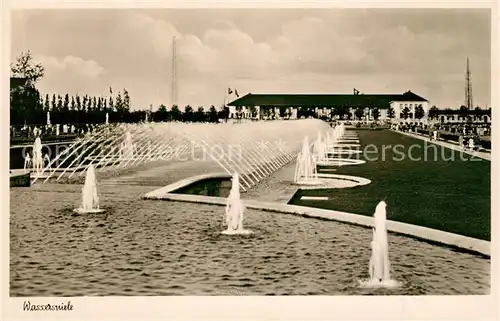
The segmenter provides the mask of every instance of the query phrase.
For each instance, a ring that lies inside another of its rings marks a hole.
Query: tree
[[[216,109],[214,105],[213,105],[209,107],[208,118],[210,122],[218,122],[218,114]]]
[[[241,106],[236,106],[236,108],[235,108],[237,113],[237,117],[235,118],[241,118],[242,110],[243,107]]]
[[[345,108],[342,106],[334,106],[334,107],[330,109],[330,118],[336,118],[334,117],[338,116],[342,119],[345,113]]]
[[[249,106],[248,108],[250,115],[251,118],[256,117],[257,110],[255,106],[251,105],[253,106]]]
[[[184,113],[184,120],[187,121],[191,121],[193,118],[193,108],[189,105],[188,104],[185,108]]]
[[[393,107],[389,106],[388,111],[388,115],[389,119],[391,119],[395,117],[395,111]]]
[[[225,119],[226,123],[229,117],[230,111],[230,110],[228,106],[223,105],[222,108],[222,110],[220,114],[220,118],[221,118]]]
[[[57,108],[59,111],[63,111],[63,100],[61,95],[58,95],[57,102]]]
[[[92,108],[93,106],[92,110],[97,111],[98,109],[97,97],[94,96],[92,100]]]
[[[419,106],[415,107],[415,118],[419,120],[423,118],[425,115],[425,111],[423,107],[421,106],[423,105],[417,105]]]
[[[463,105],[461,105],[459,109],[459,114],[462,118],[463,119],[467,119],[467,120],[470,118],[468,117],[470,113],[468,107],[467,107]]]
[[[109,111],[114,111],[114,103],[113,98],[111,95],[109,98],[109,102],[108,106],[110,107],[108,107]]]
[[[58,111],[57,105],[56,96],[57,95],[53,94],[51,103],[52,107],[53,112],[54,111]]]
[[[75,100],[76,100],[76,108],[79,112],[80,111],[82,110],[82,106],[80,97],[77,93]]]
[[[403,120],[404,118],[405,120],[409,117],[410,109],[407,107],[405,107],[402,112],[403,116]]]
[[[355,113],[356,119],[357,117],[360,121],[364,116],[364,108],[362,107],[358,107],[359,108],[356,108]]]
[[[83,95],[82,104],[81,111],[85,111],[88,105],[87,100],[88,102],[88,97],[86,94],[84,97]]]
[[[98,111],[102,111],[102,106],[103,108],[102,103],[102,97],[99,97],[97,103],[97,109]]]
[[[44,75],[44,67],[40,64],[35,64],[30,51],[29,50],[25,53],[21,53],[16,59],[16,63],[11,64],[11,76],[14,80],[11,79],[10,98],[11,121],[15,123],[23,122],[26,123],[33,123],[38,121],[43,114],[43,110],[44,106],[41,102],[41,96],[35,85],[38,80]]]
[[[76,110],[76,107],[75,98],[73,95],[71,98],[70,108],[72,111]]]
[[[123,110],[128,111],[130,111],[130,99],[128,91],[125,88],[123,91]]]
[[[102,100],[103,100],[103,109],[104,111],[108,111],[107,105],[107,101],[104,97]]]
[[[195,118],[196,121],[204,122],[206,117],[205,113],[204,108],[203,106],[199,106],[196,113]]]
[[[378,120],[380,116],[380,112],[378,108],[374,108],[372,112],[372,117],[373,115],[374,120]]]
[[[50,101],[49,96],[47,93],[45,97],[44,107],[44,111],[46,112],[50,110]]]
[[[18,78],[23,78],[27,80],[26,86],[34,86],[37,81],[44,76],[44,67],[40,63],[34,64],[32,55],[29,49],[26,53],[22,52],[17,58],[15,64],[11,64],[11,68],[12,76]]]
[[[180,120],[181,113],[177,105],[173,105],[171,109],[171,119],[174,120]]]
[[[169,114],[165,105],[163,104],[161,104],[158,109],[153,115],[155,121],[164,121],[168,119],[168,114]]]
[[[93,97],[90,97],[89,95],[88,99],[87,104],[88,102],[87,111],[90,112],[94,110],[93,100]]]
[[[66,92],[64,99],[63,106],[62,110],[66,112],[69,111],[69,95]]]
[[[428,117],[432,119],[433,118],[437,117],[439,112],[439,110],[436,106],[432,106],[429,110]]]
[[[279,109],[279,116],[280,118],[284,118],[285,116],[286,110],[287,112],[287,107],[283,106],[280,106]]]
[[[118,92],[116,99],[115,106],[115,110],[118,111],[122,111],[123,109],[123,100],[120,92]]]

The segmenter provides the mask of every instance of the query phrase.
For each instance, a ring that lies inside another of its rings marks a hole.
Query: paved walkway
[[[489,153],[481,152],[477,151],[473,151],[466,149],[462,150],[461,151],[460,146],[447,142],[443,141],[432,141],[427,137],[418,134],[412,133],[408,133],[399,131],[395,131],[397,132],[404,135],[419,139],[438,145],[448,148],[453,150],[460,151],[466,154],[477,157],[487,160],[491,161],[491,154]]]

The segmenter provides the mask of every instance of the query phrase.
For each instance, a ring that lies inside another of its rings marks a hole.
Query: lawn
[[[365,186],[343,189],[317,190],[298,190],[289,203],[291,204],[330,209],[372,216],[378,202],[384,198],[387,203],[388,219],[427,227],[490,241],[491,208],[490,203],[490,161],[474,158],[449,149],[432,144],[388,130],[357,130],[359,138],[364,149],[367,145],[375,145],[379,153],[372,152],[359,158],[367,160],[366,164],[340,167],[335,173],[365,177],[373,182]],[[302,195],[319,196],[329,196],[329,201],[300,201]],[[414,146],[411,153],[414,160],[401,156],[403,151],[408,155],[409,146]],[[384,159],[382,159],[382,145],[386,146]],[[392,149],[397,145],[403,145],[396,149]]]

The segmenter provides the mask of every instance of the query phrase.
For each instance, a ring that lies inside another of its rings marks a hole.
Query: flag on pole
[[[228,93],[229,95],[233,93],[234,92],[230,89],[232,88],[228,88]]]
[[[239,95],[236,89],[235,90],[235,94],[239,99]]]
[[[354,95],[358,95],[360,93],[359,90],[358,91],[355,87],[353,90],[354,91]]]

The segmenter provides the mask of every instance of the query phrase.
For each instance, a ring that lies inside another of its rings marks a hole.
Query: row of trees
[[[107,113],[109,122],[113,122],[135,123],[143,121],[173,121],[196,122],[219,122],[219,119],[227,119],[229,115],[229,110],[226,106],[219,111],[212,105],[207,112],[204,107],[199,107],[196,111],[190,106],[186,106],[183,112],[175,105],[169,110],[162,104],[157,111],[153,112],[144,110],[134,111],[123,110],[119,111],[91,110],[58,110],[50,112],[50,119],[52,124],[68,124],[91,123],[105,123]],[[35,121],[28,123],[31,124],[42,125],[46,123],[47,113],[42,109],[34,111],[30,114]],[[24,125],[24,123],[11,123],[14,125]]]
[[[198,107],[196,112],[191,105],[186,105],[183,112],[179,109],[177,105],[172,106],[171,110],[167,110],[166,105],[160,105],[158,111],[151,113],[151,121],[175,121],[198,122],[219,122],[219,119],[227,119],[229,116],[229,108],[224,106],[218,111],[214,105],[209,107],[208,111],[202,106]]]
[[[120,91],[113,99],[113,96],[106,97],[92,97],[85,95],[81,97],[78,95],[70,97],[67,93],[64,98],[60,95],[53,94],[51,98],[47,93],[44,99],[40,98],[40,104],[42,107],[44,112],[58,112],[79,111],[90,112],[95,111],[114,112],[112,111],[121,112],[125,112],[130,111],[130,97],[127,90],[123,88],[123,97]]]
[[[87,95],[79,96],[48,94],[42,96],[35,85],[44,75],[44,66],[34,63],[31,52],[27,51],[19,56],[16,61],[11,67],[12,74],[10,96],[11,100],[10,111],[12,125],[37,124],[41,125],[46,123],[47,117],[47,112],[50,112],[50,119],[52,124],[101,123],[106,122],[106,113],[110,122],[138,122],[147,120],[154,121],[178,121],[201,122],[218,122],[220,118],[227,119],[229,115],[229,109],[223,106],[219,111],[213,105],[207,110],[199,106],[196,111],[190,106],[186,106],[183,112],[175,105],[169,110],[162,104],[156,112],[142,110],[138,111],[131,111],[131,99],[126,88],[114,95],[111,87],[109,97],[92,97]]]
[[[131,101],[128,91],[125,89],[113,96],[112,88],[110,88],[110,97],[91,97],[87,95],[80,97],[78,94],[71,97],[67,94],[63,96],[54,94],[42,96],[36,87],[36,83],[44,76],[44,68],[41,64],[33,62],[32,52],[28,51],[26,53],[22,53],[11,66],[10,107],[11,124],[39,124],[45,122],[47,111],[52,114],[51,118],[54,122],[65,123],[92,121],[104,121],[103,113],[114,113],[116,118],[120,119],[124,118],[131,119],[137,118],[140,113],[136,115],[130,112],[131,106]]]

